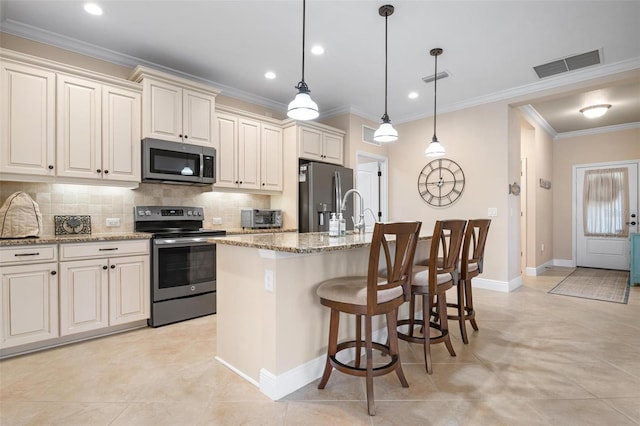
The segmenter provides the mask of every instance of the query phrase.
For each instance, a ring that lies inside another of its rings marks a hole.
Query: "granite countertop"
[[[281,232],[281,233],[232,235],[224,237],[218,237],[210,238],[209,241],[219,244],[245,247],[301,254],[327,252],[341,250],[345,250],[370,246],[373,234],[374,233],[368,232],[361,236],[358,232],[348,232],[345,236],[339,237],[329,237],[328,232],[314,233]],[[421,235],[419,240],[425,240],[432,237],[429,235]]]
[[[246,234],[255,234],[274,233],[293,232],[297,232],[296,228],[291,229],[281,228],[260,228],[256,229],[246,228],[229,228],[225,230],[227,235]]]
[[[123,232],[121,233],[87,234],[61,235],[48,235],[37,238],[33,237],[29,238],[4,239],[0,239],[0,247],[8,246],[29,245],[37,245],[63,243],[92,242],[123,240],[150,239],[153,234],[140,232]]]

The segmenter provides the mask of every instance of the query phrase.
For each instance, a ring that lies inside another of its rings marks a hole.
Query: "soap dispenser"
[[[336,216],[336,213],[331,213],[331,217],[329,223],[329,236],[332,237],[337,237],[340,235],[339,222]]]
[[[338,215],[339,231],[339,235],[341,236],[345,236],[346,234],[346,221],[344,217],[342,212],[341,211]]]

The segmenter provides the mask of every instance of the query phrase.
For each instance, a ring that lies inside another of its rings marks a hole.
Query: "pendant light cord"
[[[306,2],[307,1],[303,0],[303,24],[302,45],[302,81],[304,84],[304,79],[305,59],[305,39],[306,27],[305,23],[306,9]]]
[[[388,74],[387,67],[388,59],[387,61],[388,49],[388,31],[387,27],[388,21],[388,13],[385,13],[385,100],[384,115],[383,120],[389,120],[387,112],[387,88]]]
[[[436,127],[437,105],[437,62],[438,54],[435,55],[435,64],[434,85],[434,130],[433,141],[437,141],[436,131]]]

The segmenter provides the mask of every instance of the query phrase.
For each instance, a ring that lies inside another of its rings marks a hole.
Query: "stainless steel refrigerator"
[[[299,211],[298,224],[299,232],[327,232],[329,228],[329,220],[332,212],[338,212],[343,197],[348,190],[353,188],[353,170],[340,166],[317,162],[299,162]],[[353,230],[353,222],[351,217],[353,213],[353,195],[346,202],[346,208],[343,213],[346,220],[346,230]]]

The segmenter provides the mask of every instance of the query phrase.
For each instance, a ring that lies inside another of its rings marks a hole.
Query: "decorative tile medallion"
[[[55,231],[55,235],[85,234],[91,234],[91,217],[87,215],[78,216],[76,215],[54,215]]]

